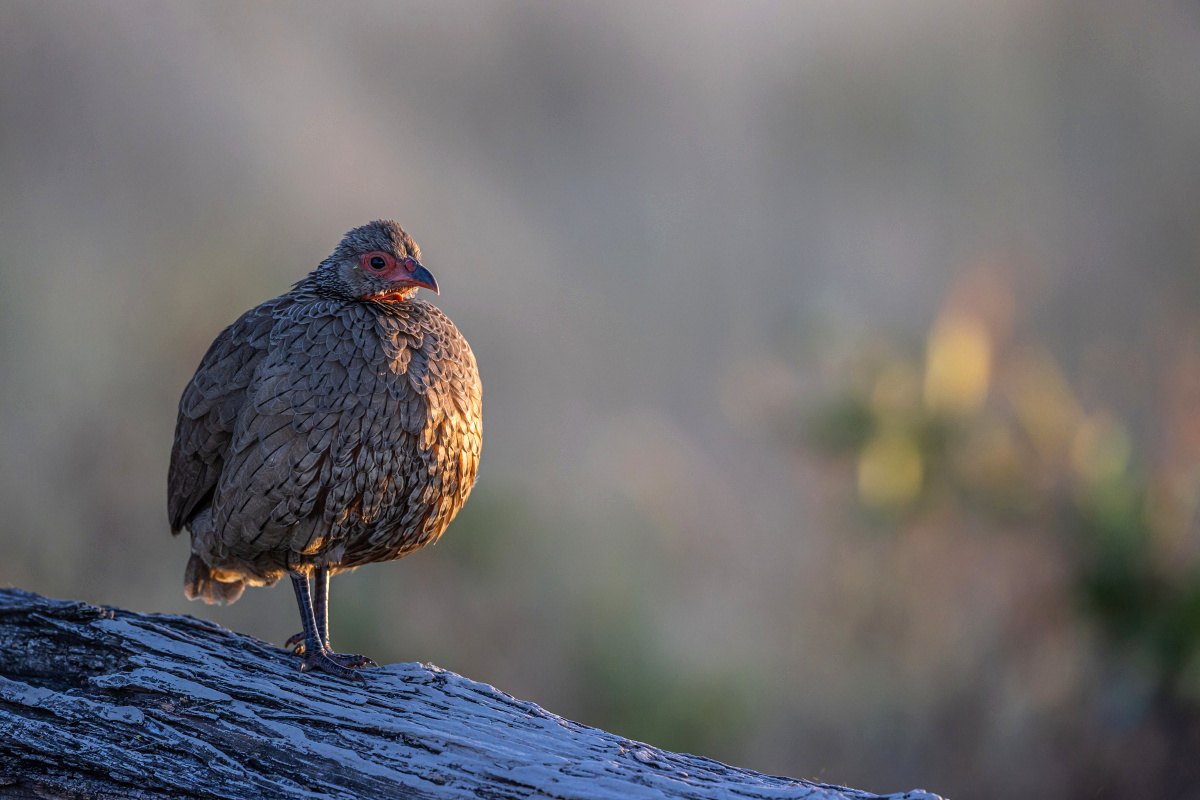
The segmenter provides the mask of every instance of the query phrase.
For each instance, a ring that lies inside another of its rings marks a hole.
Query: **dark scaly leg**
[[[318,638],[323,644],[326,650],[330,649],[328,630],[328,584],[329,578],[328,569],[323,567],[314,568],[314,592],[315,596],[312,603]],[[303,654],[306,649],[306,633],[303,631],[290,637],[285,643],[285,648],[292,648],[293,652],[298,655]]]
[[[328,631],[328,602],[330,574],[328,568],[322,567],[316,570],[314,575],[315,585],[314,612],[318,631],[325,648],[327,656],[341,666],[350,667],[377,666],[376,662],[369,658],[361,655],[337,653],[332,651]]]
[[[350,680],[362,681],[361,677],[352,670],[334,661],[327,655],[328,651],[319,637],[316,618],[311,600],[307,576],[293,573],[291,577],[302,619],[305,651],[306,655],[300,671],[318,670]]]
[[[330,575],[328,568],[320,567],[314,571],[314,595],[312,606],[317,636],[322,645],[326,655],[336,663],[346,667],[377,666],[376,662],[365,656],[332,652],[328,631],[328,600]],[[293,653],[302,654],[308,649],[306,632],[301,632],[288,639],[284,646],[293,648]]]

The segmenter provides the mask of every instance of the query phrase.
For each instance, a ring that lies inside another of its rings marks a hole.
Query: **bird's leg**
[[[328,567],[317,567],[314,571],[313,603],[312,603],[317,635],[325,650],[330,650],[328,631],[328,596],[329,576]],[[289,638],[285,643],[285,647],[292,648],[294,653],[298,655],[304,653],[306,648],[306,633],[303,631]]]
[[[318,567],[315,572],[314,578],[315,586],[314,613],[318,631],[326,650],[326,655],[340,665],[346,667],[378,666],[371,658],[361,655],[337,653],[332,651],[328,631],[328,602],[330,573],[328,567]]]
[[[317,623],[310,595],[308,577],[304,575],[293,573],[291,577],[302,619],[305,651],[305,658],[300,671],[319,670],[342,678],[361,681],[361,677],[352,670],[336,662],[329,657],[327,648],[318,636]]]
[[[333,652],[330,643],[328,631],[328,601],[330,572],[327,567],[317,567],[314,572],[314,580],[312,605],[317,637],[323,646],[326,655],[340,665],[347,667],[378,666],[375,662],[367,657],[358,655],[337,653]],[[302,632],[293,636],[286,642],[286,646],[293,647],[293,652],[300,654],[308,650],[306,633]]]
[[[314,587],[315,591],[314,604],[314,613],[317,625],[318,634],[327,650],[331,649],[328,631],[328,615],[329,571],[327,567],[318,567],[314,574]]]

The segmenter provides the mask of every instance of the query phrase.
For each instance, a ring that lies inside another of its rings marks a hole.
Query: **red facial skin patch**
[[[409,257],[398,261],[392,254],[381,251],[373,251],[364,254],[359,257],[361,267],[366,273],[378,276],[396,285],[397,290],[381,294],[365,294],[362,299],[367,299],[377,302],[396,302],[406,299],[407,289],[425,285],[408,279],[417,268],[417,262]],[[375,259],[382,259],[384,263],[383,268],[376,268],[370,263]]]

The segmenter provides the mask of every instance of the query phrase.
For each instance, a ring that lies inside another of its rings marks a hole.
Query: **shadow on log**
[[[0,798],[526,798],[809,798],[813,800],[864,800],[878,796],[850,789],[764,775],[695,756],[668,752],[563,719],[535,705],[430,665],[407,663],[368,670],[365,686],[298,671],[295,657],[270,645],[193,617],[143,614],[45,598],[18,590],[0,590]],[[935,795],[915,790],[892,800],[938,800]]]

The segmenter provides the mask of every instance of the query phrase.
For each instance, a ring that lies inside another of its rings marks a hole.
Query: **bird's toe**
[[[364,682],[362,676],[354,670],[340,664],[331,657],[331,653],[320,651],[307,655],[300,667],[301,672],[319,671],[351,681]]]
[[[342,666],[354,668],[361,667],[376,667],[379,665],[368,657],[362,655],[328,652],[326,655],[336,663]]]

